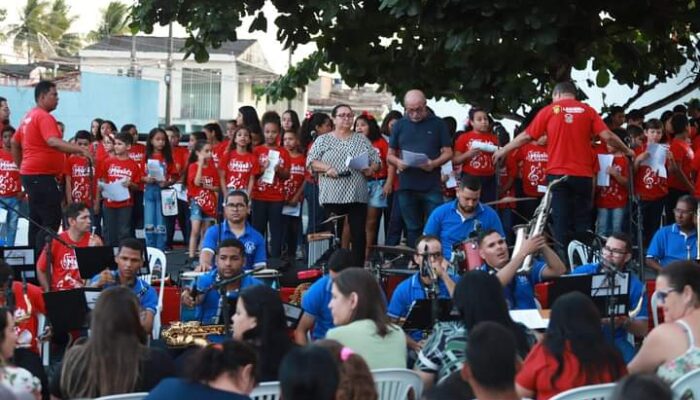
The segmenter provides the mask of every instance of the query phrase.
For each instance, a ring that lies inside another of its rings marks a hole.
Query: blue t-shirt
[[[447,128],[443,120],[433,115],[431,115],[416,124],[405,117],[400,119],[394,124],[390,138],[390,148],[397,150],[405,150],[413,152],[426,154],[431,160],[440,157],[442,147],[452,147],[452,145]],[[440,190],[440,167],[428,172],[416,167],[410,167],[399,174],[399,190],[410,190],[421,191]]]
[[[427,299],[426,287],[422,283],[418,272],[403,281],[397,286],[392,295],[391,300],[387,309],[387,314],[393,318],[404,318],[408,315],[410,308],[414,301]],[[439,278],[438,283],[438,299],[450,299],[451,297],[447,288],[443,281]],[[413,340],[420,341],[422,337],[422,331],[413,330],[408,332]],[[459,278],[451,274],[450,277],[456,284]]]
[[[645,285],[641,281],[635,274],[630,273],[630,294],[628,306],[630,310],[634,309],[638,305],[641,296],[644,296],[640,312],[635,318],[635,320],[648,320],[647,296],[644,292]],[[634,344],[629,342],[627,336],[627,331],[624,327],[620,327],[615,330],[615,344],[618,349],[622,353],[625,363],[629,363],[635,354]],[[570,275],[596,274],[600,273],[601,267],[600,263],[582,265],[574,269]],[[604,323],[603,328],[604,338],[610,338],[610,326]]]
[[[328,306],[331,299],[332,280],[329,275],[325,275],[310,286],[307,291],[303,294],[301,302],[301,308],[309,315],[314,317],[314,326],[310,337],[314,340],[323,339],[329,329],[334,327],[332,315]]]
[[[535,260],[529,274],[516,274],[508,285],[504,286],[504,296],[508,305],[509,309],[517,310],[526,309],[536,309],[537,305],[535,301],[534,285],[542,281],[542,273],[547,265],[541,260]],[[477,269],[487,272],[492,275],[496,275],[499,271],[484,264]]]
[[[244,267],[245,270],[253,269],[255,265],[266,263],[266,250],[265,241],[262,235],[253,228],[250,224],[246,222],[244,233],[238,237],[230,230],[227,221],[213,226],[207,229],[202,244],[202,251],[209,251],[215,253],[219,242],[228,239],[237,239],[242,242],[245,248],[246,263]],[[220,236],[219,230],[222,225],[224,228],[223,232]],[[213,260],[213,265],[215,265],[215,260]]]
[[[150,311],[155,315],[157,310],[158,300],[158,296],[150,284],[140,278],[136,278],[134,284],[130,288],[138,298],[140,305],[142,309]],[[114,287],[120,285],[119,274],[118,270],[111,271],[115,283],[104,285],[103,289]],[[90,279],[90,285],[96,284],[100,278],[99,274]]]
[[[213,269],[199,277],[196,283],[197,289],[200,293],[206,293],[202,302],[195,309],[195,319],[205,324],[219,324],[220,302],[221,294],[213,287],[217,279],[217,269]],[[240,290],[233,291],[228,293],[228,300],[237,300],[239,291],[249,286],[263,284],[262,282],[250,275],[246,275],[241,281]],[[234,310],[230,310],[232,313]]]
[[[684,260],[691,260],[696,257],[697,247],[697,234],[694,229],[689,236],[681,231],[678,225],[674,224],[660,228],[654,235],[647,250],[647,258],[654,258],[664,267],[673,261]]]
[[[192,382],[179,378],[168,378],[161,381],[145,398],[148,400],[183,400],[196,399],[219,400],[250,400],[250,397],[245,395],[219,390],[197,382]]]
[[[450,260],[453,245],[466,239],[473,230],[475,219],[480,222],[482,230],[494,229],[504,236],[505,234],[499,217],[495,210],[489,206],[481,203],[477,204],[476,210],[475,214],[465,219],[461,215],[457,210],[457,200],[453,200],[438,207],[430,214],[424,228],[424,234],[433,235],[439,237],[445,259]]]

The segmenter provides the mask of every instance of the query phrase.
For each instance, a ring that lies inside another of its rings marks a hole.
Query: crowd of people
[[[25,203],[30,223],[28,242],[35,250],[38,286],[13,280],[13,268],[0,261],[0,386],[22,396],[70,399],[149,391],[148,399],[246,399],[259,382],[279,381],[283,399],[377,399],[372,370],[387,368],[413,369],[424,382],[425,398],[546,399],[574,387],[619,381],[615,399],[671,398],[669,384],[700,366],[695,338],[699,337],[700,273],[696,217],[700,183],[699,131],[700,105],[676,106],[655,120],[614,106],[606,118],[576,98],[577,88],[567,81],[553,87],[552,103],[531,113],[511,138],[485,109],[473,107],[462,131],[451,117],[439,118],[429,107],[421,90],[409,90],[404,97],[404,113],[393,111],[380,118],[340,103],[329,113],[266,112],[259,117],[254,107],[242,106],[235,120],[209,123],[184,136],[176,126],[154,127],[140,144],[137,126],[95,118],[89,130],[78,130],[70,140],[52,114],[59,102],[54,83],[42,80],[35,88],[36,107],[28,111],[16,129],[10,125],[8,101],[0,96],[0,207],[4,212],[2,239],[7,247],[16,243],[17,221]],[[183,288],[179,300],[202,325],[232,323],[232,335],[221,342],[182,352],[164,351],[149,339],[158,310],[156,290],[138,274],[145,261],[145,246],[170,251],[178,228],[182,232],[191,266],[199,273],[194,283]],[[624,315],[607,316],[588,295],[570,291],[545,306],[552,309],[547,329],[536,331],[514,320],[509,311],[542,308],[535,285],[567,275],[582,277],[610,272],[627,274],[629,294]],[[276,288],[250,273],[281,258],[292,264],[311,255],[306,234],[330,230],[342,245],[323,263],[325,275],[309,285],[299,300],[303,313],[293,329],[288,328],[284,305]],[[85,288],[103,289],[90,315],[90,332],[39,331],[40,315],[46,315],[45,293]],[[78,270],[75,247],[116,246],[115,270],[105,269],[86,281]],[[393,288],[381,280],[373,259],[378,244],[408,255],[407,277]],[[565,253],[571,241],[600,242],[599,259],[573,263]],[[47,339],[66,350],[52,375],[43,368],[38,347]],[[643,278],[657,279],[655,295],[667,321],[649,331],[648,284]],[[513,226],[549,212],[549,225],[516,241]],[[430,301],[430,325],[420,328],[403,328],[413,308]],[[451,321],[435,319],[439,304],[447,304]],[[536,207],[546,194],[552,211]],[[135,238],[137,229],[143,229],[145,244]]]

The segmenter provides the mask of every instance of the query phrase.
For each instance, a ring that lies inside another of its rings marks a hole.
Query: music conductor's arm
[[[600,131],[599,135],[605,142],[618,150],[622,152],[629,157],[635,158],[635,152],[629,148],[618,136],[609,130],[605,130],[601,132]]]
[[[493,160],[495,164],[499,163],[508,153],[532,141],[533,139],[527,132],[523,132],[517,136],[505,146],[499,149],[493,153]]]

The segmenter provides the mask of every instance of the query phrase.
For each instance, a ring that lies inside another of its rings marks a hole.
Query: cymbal
[[[390,268],[383,268],[381,269],[380,270],[380,274],[383,275],[412,275],[418,271],[417,269],[413,269],[397,268],[394,269]]]
[[[375,245],[371,246],[371,250],[385,253],[398,254],[406,255],[411,256],[415,253],[414,249],[404,246],[392,246]]]
[[[523,197],[519,198],[513,197],[505,197],[503,198],[498,200],[485,203],[483,204],[490,205],[496,205],[513,202],[531,201],[535,200],[539,200],[539,198],[531,197]]]
[[[320,225],[322,225],[338,220],[346,217],[348,215],[346,214],[341,214],[343,215],[338,215],[330,217],[327,219],[321,222]]]

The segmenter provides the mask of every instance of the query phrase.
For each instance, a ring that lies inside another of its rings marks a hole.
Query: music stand
[[[616,272],[614,275],[614,285],[611,291],[608,282],[610,277],[606,274],[570,275],[552,280],[552,285],[549,292],[550,304],[554,303],[556,299],[565,294],[575,291],[580,292],[591,298],[599,311],[602,318],[627,315],[629,306],[630,284],[630,274],[626,272]]]
[[[75,248],[76,261],[79,269],[81,278],[86,279],[90,279],[105,269],[116,270],[117,267],[115,259],[114,248],[111,246],[97,246],[93,247],[79,247]]]
[[[426,299],[422,299],[420,300],[415,300],[410,307],[409,312],[402,326],[403,330],[429,330],[433,327],[432,312],[432,300]],[[437,299],[438,305],[438,321],[454,321],[460,318],[453,311],[453,304],[451,299]]]
[[[17,246],[9,247],[2,247],[2,257],[9,266],[13,269],[15,281],[22,281],[22,274],[26,280],[34,284],[38,284],[37,277],[36,262],[33,248],[28,246]]]
[[[304,313],[303,309],[297,306],[290,303],[283,303],[283,307],[285,315],[287,328],[296,329],[299,322]]]
[[[81,330],[87,326],[89,309],[85,294],[85,288],[83,288],[69,290],[48,292],[43,293],[48,318],[52,325],[55,332],[68,332],[76,330]]]

